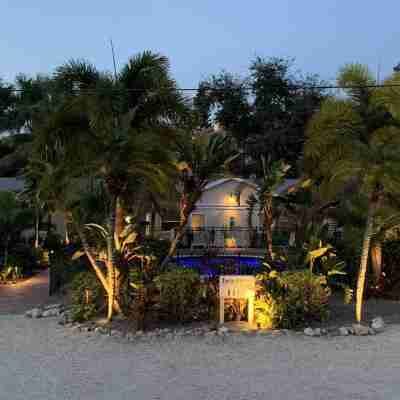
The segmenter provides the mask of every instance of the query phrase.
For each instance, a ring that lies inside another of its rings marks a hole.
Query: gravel
[[[53,319],[28,319],[21,316],[5,316],[0,316],[0,399],[16,400],[81,399],[151,399],[192,400],[287,399],[397,399],[400,392],[398,369],[400,365],[400,326],[388,325],[384,332],[376,336],[312,337],[290,333],[275,335],[181,336],[169,341],[153,338],[137,340],[96,334],[92,332],[74,332],[61,326]]]

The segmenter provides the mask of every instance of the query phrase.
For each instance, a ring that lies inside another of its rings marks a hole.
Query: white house
[[[189,226],[193,232],[193,238],[192,247],[214,246],[219,247],[249,247],[251,240],[251,229],[256,230],[262,226],[262,221],[257,209],[253,212],[250,220],[248,202],[250,196],[256,192],[257,186],[253,181],[239,178],[226,178],[210,182],[205,189],[193,212],[190,217]],[[288,179],[277,189],[276,194],[284,192],[297,183],[297,179]]]
[[[227,178],[210,182],[206,187],[199,201],[197,202],[195,211],[191,214],[189,225],[195,230],[203,228],[249,228],[248,211],[248,202],[249,198],[258,188],[252,181],[238,178]],[[260,221],[257,215],[253,215],[252,226],[258,226]]]

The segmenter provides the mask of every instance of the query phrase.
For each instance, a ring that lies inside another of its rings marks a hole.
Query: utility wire
[[[217,88],[204,86],[200,88],[177,88],[163,87],[154,89],[150,88],[113,88],[109,89],[93,88],[87,88],[83,87],[70,89],[69,92],[76,93],[86,92],[91,93],[112,91],[119,92],[134,92],[157,91],[170,90],[184,92],[215,91],[213,92],[230,91],[235,91],[240,89],[249,90],[254,89],[250,86],[240,86],[229,88]],[[278,84],[274,85],[267,85],[266,88],[271,87],[269,88],[283,87],[291,89],[306,90],[333,90],[337,89],[348,90],[355,89],[400,88],[400,84],[382,84],[360,85],[314,85],[310,86],[304,85],[283,85]],[[12,88],[9,87],[4,89],[14,93],[18,93],[29,92],[37,90],[33,88]]]

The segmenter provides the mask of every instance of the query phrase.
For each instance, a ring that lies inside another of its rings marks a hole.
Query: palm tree
[[[178,177],[177,176],[180,194],[179,207],[180,218],[179,224],[175,230],[175,235],[173,239],[167,256],[164,260],[161,267],[164,267],[175,252],[178,244],[182,238],[190,216],[208,183],[213,179],[227,172],[227,167],[238,155],[233,144],[232,139],[228,136],[221,136],[220,134],[204,135],[194,135],[185,133],[178,137],[176,142]]]
[[[112,318],[114,309],[120,310],[118,302],[121,271],[116,262],[116,244],[124,228],[124,216],[123,205],[138,186],[138,182],[147,184],[151,187],[163,187],[168,171],[172,169],[170,145],[176,126],[181,125],[186,109],[185,99],[179,94],[174,80],[170,77],[168,60],[162,56],[148,52],[144,52],[132,58],[116,77],[98,72],[94,66],[83,61],[72,61],[57,69],[55,79],[56,85],[64,90],[65,98],[60,108],[41,129],[39,145],[42,152],[47,153],[59,148],[63,149],[62,165],[71,168],[70,174],[76,174],[84,178],[92,177],[103,182],[109,195],[110,203],[107,225],[107,271],[106,276],[99,267],[87,243],[84,230],[75,224],[82,241],[87,257],[108,294],[108,319]]]
[[[325,183],[325,187],[333,191],[352,181],[357,183],[359,191],[367,197],[368,207],[356,293],[356,319],[359,323],[362,318],[362,303],[366,277],[370,246],[377,212],[381,209],[383,202],[387,195],[400,193],[400,154],[398,150],[400,144],[399,125],[397,121],[398,113],[398,97],[386,93],[384,89],[374,89],[370,87],[376,83],[366,67],[356,64],[345,66],[339,73],[338,84],[345,87],[346,96],[341,98],[330,98],[323,103],[321,109],[312,119],[308,131],[308,137],[305,147],[305,154],[309,170]],[[400,74],[394,74],[391,80],[400,81]]]
[[[277,188],[281,185],[290,166],[281,161],[275,162],[267,162],[266,158],[262,155],[261,160],[261,169],[262,173],[260,178],[258,181],[258,188],[254,195],[249,198],[249,210],[258,209],[263,218],[264,231],[266,243],[266,253],[270,261],[274,259],[272,236],[272,229],[274,217],[273,208],[273,201]]]

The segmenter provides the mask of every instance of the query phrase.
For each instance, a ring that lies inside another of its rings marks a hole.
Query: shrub
[[[155,282],[160,293],[159,305],[160,311],[166,314],[171,318],[176,321],[182,322],[200,318],[201,310],[201,298],[206,295],[204,287],[201,283],[199,274],[195,271],[188,269],[176,267],[159,275],[155,280]]]
[[[72,319],[76,321],[83,321],[91,319],[99,313],[105,306],[105,292],[94,273],[90,271],[87,271],[76,274],[71,284],[72,298]]]
[[[294,272],[289,272],[282,274],[282,280],[283,284],[286,289],[284,308],[284,313],[281,322],[281,327],[292,328],[302,326],[314,321],[323,321],[329,316],[328,309],[328,302],[331,291],[327,285],[326,277],[322,275],[318,275],[314,274],[309,271],[298,271]]]
[[[314,274],[308,270],[303,271],[291,271],[280,273],[274,271],[260,275],[260,287],[258,293],[258,299],[256,303],[256,322],[272,327],[291,328],[297,328],[309,323],[316,321],[324,321],[328,316],[328,301],[331,292],[327,285],[326,277],[322,275],[318,275]]]

